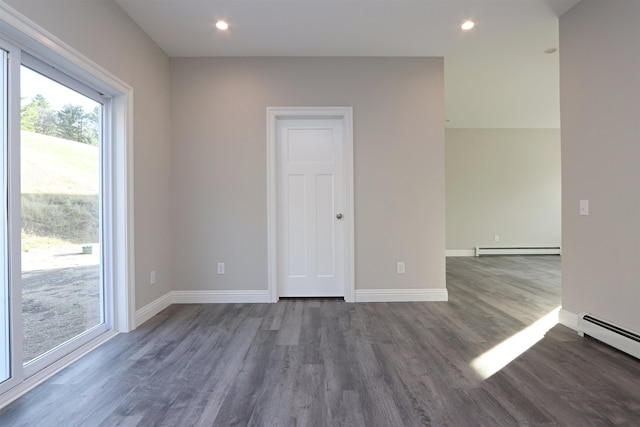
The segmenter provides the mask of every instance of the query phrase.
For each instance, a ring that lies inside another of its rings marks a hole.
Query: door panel
[[[306,194],[306,177],[303,175],[292,175],[288,177],[288,228],[287,232],[288,240],[288,262],[289,270],[288,275],[291,277],[306,277],[307,273],[307,244],[306,240],[307,236],[307,221],[305,208]]]
[[[334,119],[278,120],[278,232],[278,279],[280,296],[344,296],[343,261],[344,250],[341,221],[336,217],[343,205],[342,150],[342,121]]]
[[[316,219],[318,232],[316,233],[317,260],[316,264],[318,277],[335,277],[335,225],[336,220],[335,215],[335,209],[333,201],[335,197],[334,179],[334,175],[316,175]]]

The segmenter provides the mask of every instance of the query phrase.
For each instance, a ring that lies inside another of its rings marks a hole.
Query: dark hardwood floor
[[[640,425],[640,361],[595,341],[581,338],[573,331],[558,324],[544,338],[491,377],[483,380],[470,364],[477,357],[533,323],[560,305],[560,256],[449,258],[446,267],[450,302],[422,303],[347,303],[334,299],[284,299],[276,304],[173,305],[130,334],[123,333],[0,411],[0,426],[316,426],[477,426],[559,426]]]

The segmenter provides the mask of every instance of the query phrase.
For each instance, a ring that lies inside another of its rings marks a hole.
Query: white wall
[[[170,186],[169,75],[169,59],[140,29],[113,0],[96,1],[76,0],[8,0],[5,2],[84,55],[131,86],[134,90],[135,222],[136,296],[136,308],[140,308],[170,291],[172,287],[170,203],[169,190]],[[157,286],[149,287],[150,270],[157,270]]]
[[[640,42],[640,27],[636,24],[640,14],[640,3],[636,0],[618,0],[614,2],[597,0],[583,0],[560,18],[562,151],[563,187],[563,308],[573,313],[589,312],[640,333]],[[590,216],[578,216],[580,199],[589,199]]]
[[[355,229],[356,289],[423,288],[445,288],[443,60],[439,58],[185,58],[172,60],[171,73],[173,196],[173,216],[176,286],[178,290],[262,290],[267,288],[266,106],[354,106]],[[219,261],[227,263],[225,276],[214,274],[214,264]],[[396,261],[405,261],[407,272],[404,276],[395,273]]]
[[[560,129],[446,129],[446,250],[471,250],[476,246],[561,246],[561,194]],[[494,241],[494,235],[499,235],[499,243]]]

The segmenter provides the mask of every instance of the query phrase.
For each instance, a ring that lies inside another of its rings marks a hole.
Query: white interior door
[[[344,206],[343,147],[343,122],[339,119],[285,119],[277,122],[278,205],[278,271],[279,297],[344,296],[344,231],[342,210]]]

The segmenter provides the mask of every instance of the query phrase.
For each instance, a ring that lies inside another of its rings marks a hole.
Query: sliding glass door
[[[101,242],[102,195],[101,186],[101,160],[103,104],[73,89],[49,76],[44,75],[35,65],[35,69],[22,65],[21,70],[21,139],[20,146],[21,166],[21,231],[23,350],[23,362],[27,364],[38,359],[104,323],[104,288],[102,279]]]
[[[59,44],[22,17],[4,9],[0,23],[0,238],[0,406],[58,369],[121,331],[132,330],[134,323],[132,280],[132,185],[130,178],[133,151],[127,122],[130,114],[131,88],[76,53]]]
[[[104,178],[105,169],[104,116],[109,100],[97,91],[25,52],[6,44],[0,38],[0,138],[3,148],[0,152],[0,290],[0,394],[64,357],[112,328],[113,310],[109,310],[113,286],[105,287],[105,237],[111,227],[104,226],[106,203]]]

